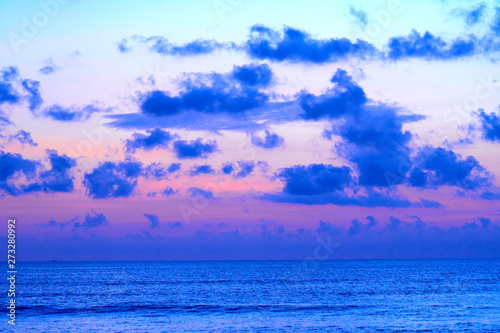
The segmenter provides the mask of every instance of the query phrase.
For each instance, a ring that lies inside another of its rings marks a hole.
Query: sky
[[[0,136],[0,208],[2,220],[16,218],[19,260],[311,260],[399,258],[500,258],[500,164],[498,157],[500,150],[500,2],[496,1],[276,1],[242,0],[182,1],[110,1],[44,0],[0,3]],[[2,244],[7,242],[6,228],[0,235]]]

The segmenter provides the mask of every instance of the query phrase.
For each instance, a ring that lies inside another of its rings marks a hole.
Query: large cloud
[[[349,186],[352,182],[351,171],[348,167],[336,167],[331,165],[319,164],[312,164],[307,166],[298,165],[288,168],[284,168],[277,173],[277,177],[283,180],[285,183],[283,190],[284,193],[294,195],[313,195],[337,192],[338,191],[342,192],[344,188]]]
[[[483,111],[485,110],[480,110],[479,114],[479,118],[481,122],[483,135],[486,140],[493,141],[500,141],[500,113],[487,113]]]
[[[490,186],[491,180],[488,173],[484,174],[485,170],[474,157],[470,156],[464,159],[452,151],[442,148],[424,147],[416,157],[416,166],[410,173],[409,181],[412,186],[423,187],[455,186],[467,190],[474,190]]]
[[[133,139],[127,139],[125,145],[126,151],[132,153],[139,149],[143,149],[147,151],[156,148],[168,148],[171,141],[175,139],[177,136],[170,133],[171,132],[165,131],[157,128],[153,130],[147,131],[147,134],[135,133],[133,135]]]
[[[205,143],[203,143],[201,137],[196,140],[189,141],[182,140],[178,140],[173,143],[173,149],[175,154],[177,158],[182,159],[205,158],[209,155],[217,151],[217,145],[215,141],[208,141]]]
[[[142,163],[129,158],[122,162],[115,163],[110,161],[102,163],[96,168],[89,173],[85,173],[83,183],[87,189],[88,195],[96,199],[123,197],[128,197],[132,195],[137,185],[137,179],[141,173],[142,169]]]
[[[91,104],[80,107],[74,106],[66,107],[56,104],[46,107],[41,111],[40,116],[57,121],[66,122],[74,122],[85,121],[89,119],[93,114],[103,112],[107,112],[111,109],[100,106],[96,104]]]
[[[375,54],[376,50],[374,46],[364,41],[359,40],[352,42],[346,38],[321,40],[315,39],[303,31],[289,27],[285,27],[283,33],[261,25],[256,25],[251,28],[250,37],[246,44],[248,54],[258,59],[268,59],[276,61],[284,61],[322,63],[341,60],[354,56],[364,58]]]
[[[7,153],[0,151],[0,187],[8,194],[16,196],[24,193],[41,192],[71,192],[74,188],[74,179],[71,173],[71,169],[76,166],[76,160],[64,155],[60,155],[54,150],[47,150],[48,158],[52,168],[45,170],[40,162],[24,159],[21,155],[17,154]],[[21,183],[19,179],[21,175],[25,177],[27,182]]]

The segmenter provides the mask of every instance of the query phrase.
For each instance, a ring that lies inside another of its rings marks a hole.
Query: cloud
[[[234,165],[231,163],[225,163],[222,168],[221,170],[223,173],[224,174],[231,174],[234,170]]]
[[[292,195],[284,193],[282,194],[265,194],[257,197],[262,200],[280,203],[290,203],[308,205],[326,205],[330,204],[340,206],[376,207],[399,208],[407,208],[411,207],[420,208],[431,208],[440,209],[445,207],[440,203],[433,201],[422,199],[418,202],[413,202],[399,195],[393,195],[381,193],[375,191],[371,191],[366,195],[358,195],[350,196],[344,193],[334,193],[315,195]]]
[[[474,25],[480,22],[484,16],[486,8],[487,8],[485,4],[484,3],[480,3],[473,9],[465,13],[465,20],[467,25],[470,26]]]
[[[124,38],[118,42],[117,45],[117,49],[122,53],[127,53],[131,51],[132,49],[132,47],[130,45],[129,40],[128,40],[125,38]]]
[[[161,163],[152,163],[144,168],[143,173],[144,177],[147,178],[152,178],[157,180],[166,179],[168,175],[177,171],[180,169],[181,165],[180,163],[173,163],[168,167],[165,166]]]
[[[436,148],[427,146],[422,149],[416,157],[416,167],[410,172],[410,185],[418,187],[424,187],[455,186],[467,190],[475,190],[490,186],[490,179],[487,174],[483,175],[484,169],[474,157],[470,156],[464,159],[452,151],[440,147]]]
[[[256,87],[260,86],[265,87],[271,84],[273,79],[273,74],[270,68],[267,64],[251,64],[249,65],[238,66],[234,65],[232,73],[235,79],[243,85],[251,86]]]
[[[46,150],[49,156],[49,161],[51,165],[51,169],[39,173],[38,178],[38,182],[31,184],[24,189],[25,193],[32,192],[71,192],[74,188],[74,179],[70,172],[72,168],[76,166],[76,160],[65,155],[59,155],[56,150]]]
[[[65,122],[69,122],[76,121],[74,122],[84,121],[88,120],[94,113],[107,112],[110,110],[109,108],[105,109],[95,104],[91,104],[81,107],[74,106],[66,107],[56,104],[44,108],[40,115],[46,118],[58,121]]]
[[[123,39],[118,43],[117,47],[120,52],[125,53],[129,52],[132,48],[131,43],[136,42],[146,46],[150,52],[157,53],[161,55],[178,56],[193,56],[209,54],[222,49],[230,49],[234,48],[234,45],[229,43],[220,43],[213,40],[204,40],[200,39],[181,45],[177,45],[169,42],[165,37],[159,36],[144,37],[142,36],[134,36],[128,39]]]
[[[91,228],[96,228],[101,226],[105,226],[109,224],[109,222],[104,214],[101,213],[99,214],[93,211],[92,210],[92,215],[88,213],[87,213],[85,217],[84,222],[80,223],[81,222],[76,222],[74,225],[74,230],[78,229],[79,228],[83,228],[84,232]]]
[[[15,196],[26,193],[39,192],[71,192],[74,187],[73,178],[71,174],[71,170],[76,164],[76,160],[64,155],[60,155],[54,150],[46,150],[51,165],[51,169],[37,172],[37,168],[41,168],[41,163],[34,161],[24,159],[21,155],[17,154],[5,153],[0,150],[0,188],[9,194]],[[16,185],[16,181],[20,175],[24,175],[28,181],[36,180],[34,182]]]
[[[402,130],[404,123],[423,119],[418,116],[400,116],[398,108],[379,103],[369,102],[363,89],[342,69],[337,69],[331,80],[337,86],[319,97],[309,94],[302,94],[300,104],[305,113],[301,116],[307,120],[316,120],[324,118],[335,120],[332,130],[325,133],[328,139],[333,135],[338,135],[344,140],[335,146],[339,154],[356,165],[359,176],[359,185],[370,186],[388,187],[405,182],[407,172],[411,169],[409,143],[412,137],[411,132]]]
[[[160,192],[163,196],[168,197],[176,194],[179,193],[179,190],[175,190],[171,187],[167,186]]]
[[[25,144],[36,147],[38,145],[33,139],[30,133],[23,130],[19,130],[15,135],[11,135],[9,138],[10,141],[14,140],[19,142],[24,145]]]
[[[109,237],[97,235],[90,237],[71,238],[63,237],[54,239],[28,238],[24,246],[25,260],[51,260],[55,258],[62,260],[231,260],[302,260],[305,265],[297,264],[296,273],[314,276],[314,261],[303,260],[312,256],[316,251],[322,256],[328,252],[328,259],[375,259],[468,258],[498,258],[500,254],[500,227],[495,220],[484,228],[478,218],[469,223],[460,226],[442,227],[440,223],[420,220],[417,216],[408,221],[392,216],[371,227],[368,220],[358,219],[357,233],[348,236],[349,226],[326,221],[321,221],[307,229],[301,228],[292,231],[280,229],[278,222],[270,220],[259,220],[249,232],[224,228],[223,232],[200,230],[185,236],[164,236],[147,233],[132,233],[122,237]],[[179,222],[171,222],[172,229]]]
[[[254,145],[261,148],[268,149],[273,149],[278,147],[284,145],[284,139],[276,134],[277,133],[272,133],[266,129],[265,133],[265,137],[263,138],[256,136],[252,135],[251,141],[253,145]]]
[[[215,141],[208,141],[205,143],[202,142],[200,137],[196,140],[188,142],[184,140],[178,140],[173,143],[173,149],[175,154],[177,158],[182,159],[205,158],[209,155],[217,151],[217,145]]]
[[[17,67],[10,66],[12,67],[3,67],[0,73],[0,105],[6,103],[14,104],[19,102],[21,97],[19,92],[14,88],[13,83],[15,80],[19,78],[19,72]]]
[[[500,7],[496,7],[495,10],[494,17],[492,23],[490,27],[492,31],[496,36],[500,36]]]
[[[488,114],[483,111],[485,110],[480,110],[478,114],[482,127],[483,136],[486,140],[491,141],[500,141],[500,114],[492,113]]]
[[[152,229],[157,228],[160,224],[159,219],[157,215],[149,214],[144,214],[144,217],[146,217],[150,223]]]
[[[45,65],[46,66],[44,66],[38,70],[41,74],[47,75],[52,74],[61,69],[62,68],[56,65],[55,64],[52,58],[48,58],[43,61]]]
[[[204,190],[196,187],[192,187],[188,189],[188,193],[189,191],[192,197],[196,197],[199,196],[208,199],[214,199],[214,196],[212,192],[208,190]]]
[[[237,87],[231,82],[220,81],[214,82],[209,85],[202,83],[184,82],[185,88],[178,96],[172,96],[167,92],[158,90],[152,91],[144,95],[140,101],[140,106],[141,110],[144,114],[161,117],[170,116],[178,114],[182,111],[191,110],[202,113],[219,113],[238,114],[248,110],[262,106],[268,99],[267,95],[255,89],[244,86]]]
[[[389,40],[388,45],[388,58],[392,60],[398,60],[408,58],[420,58],[428,60],[442,60],[466,57],[476,54],[477,49],[477,39],[470,37],[468,39],[458,38],[448,43],[441,38],[430,33],[426,32],[422,35],[413,29],[412,32],[407,36],[394,37]]]
[[[413,135],[408,131],[403,131],[403,124],[408,120],[398,115],[396,109],[382,105],[372,107],[366,107],[361,115],[357,118],[352,117],[346,118],[345,122],[337,126],[336,131],[345,141],[337,146],[343,154],[352,162],[356,164],[359,172],[359,184],[365,186],[376,186],[387,187],[403,183],[411,166],[410,157],[411,150],[407,147]]]
[[[102,163],[90,173],[85,173],[83,183],[87,190],[88,195],[96,199],[123,197],[128,197],[132,195],[137,185],[137,178],[140,174],[142,170],[142,163],[130,158],[129,158],[122,162],[115,163],[109,161]]]
[[[179,190],[175,190],[171,187],[170,186],[166,186],[162,191],[158,192],[152,192],[147,194],[147,197],[156,197],[157,194],[159,194],[165,197],[168,197],[179,193]]]
[[[306,62],[319,64],[332,61],[344,60],[350,57],[358,57],[363,58],[371,56],[376,52],[375,47],[369,43],[359,40],[352,42],[348,38],[319,40],[313,38],[303,31],[289,27],[285,27],[283,33],[261,25],[255,25],[251,28],[250,37],[246,44],[248,54],[252,57],[259,59],[268,59],[274,61]]]
[[[200,166],[194,166],[190,169],[189,174],[192,177],[202,175],[210,174],[214,174],[215,172],[215,170],[209,165],[202,165]]]
[[[193,110],[184,110],[168,116],[152,116],[143,112],[135,113],[104,115],[104,118],[111,119],[111,123],[105,124],[113,128],[124,129],[153,129],[158,127],[165,128],[172,128],[218,132],[223,130],[242,131],[251,131],[264,130],[273,124],[301,120],[299,114],[301,111],[296,101],[286,101],[282,102],[268,102],[248,112],[235,113],[219,112],[212,113],[200,112]]]
[[[12,195],[16,195],[15,194],[20,191],[9,181],[12,181],[19,176],[23,175],[29,179],[34,177],[36,174],[36,169],[39,163],[35,161],[25,159],[19,154],[14,154],[6,152],[0,150],[0,188]]]
[[[37,81],[29,79],[26,79],[22,81],[22,86],[24,89],[28,94],[29,109],[32,111],[38,110],[43,102],[43,100],[40,93],[40,83]]]
[[[337,167],[326,164],[311,164],[307,166],[298,165],[288,168],[284,168],[278,171],[276,176],[284,181],[285,185],[283,189],[283,193],[293,195],[313,195],[331,193],[344,190],[344,188],[350,185],[352,181],[351,172],[350,168],[346,167]]]
[[[252,161],[239,161],[237,162],[239,169],[234,175],[234,178],[244,178],[248,176],[253,172],[255,167],[255,163]]]
[[[173,135],[169,132],[156,128],[157,129],[147,131],[148,134],[134,133],[133,135],[133,139],[127,139],[125,145],[126,151],[130,153],[134,153],[138,149],[142,149],[147,151],[151,150],[155,148],[168,148],[171,141],[172,141],[178,136]]]
[[[36,225],[45,228],[63,228],[67,226],[72,225],[77,221],[78,221],[78,217],[76,217],[72,219],[65,222],[58,222],[54,219],[51,219],[49,222],[45,223],[38,224]]]
[[[37,226],[45,228],[63,228],[67,226],[73,226],[73,231],[77,230],[77,229],[81,228],[85,231],[91,228],[96,228],[101,226],[105,226],[109,224],[108,220],[104,214],[99,214],[92,210],[91,213],[86,213],[86,215],[83,222],[79,222],[79,217],[77,216],[72,219],[65,222],[57,222],[54,218],[47,223],[37,224]]]
[[[324,118],[335,119],[348,114],[357,115],[360,111],[362,106],[368,101],[364,90],[355,83],[345,70],[339,68],[333,76],[331,82],[336,84],[335,88],[322,95],[318,96],[308,93],[303,92],[299,98],[300,105],[304,112],[301,116],[307,120],[316,120]]]
[[[367,19],[367,15],[366,12],[361,9],[357,10],[356,9],[354,6],[350,5],[349,6],[349,14],[354,17],[359,25],[363,27],[366,27],[368,23]]]

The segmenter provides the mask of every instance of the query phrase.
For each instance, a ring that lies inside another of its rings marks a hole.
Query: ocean
[[[500,260],[348,260],[311,262],[293,261],[210,261],[188,262],[22,262],[17,264],[16,332],[423,332],[500,332]],[[5,315],[3,327],[10,329]],[[5,292],[3,304],[8,302]]]

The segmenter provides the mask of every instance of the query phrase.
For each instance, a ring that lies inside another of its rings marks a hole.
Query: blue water
[[[443,332],[500,332],[500,260],[392,260],[378,261],[327,261],[306,265],[301,261],[232,262],[73,262],[20,263],[18,267],[17,332],[235,332],[418,332],[422,331]],[[6,317],[0,327],[8,327]],[[3,303],[8,302],[5,294]]]

